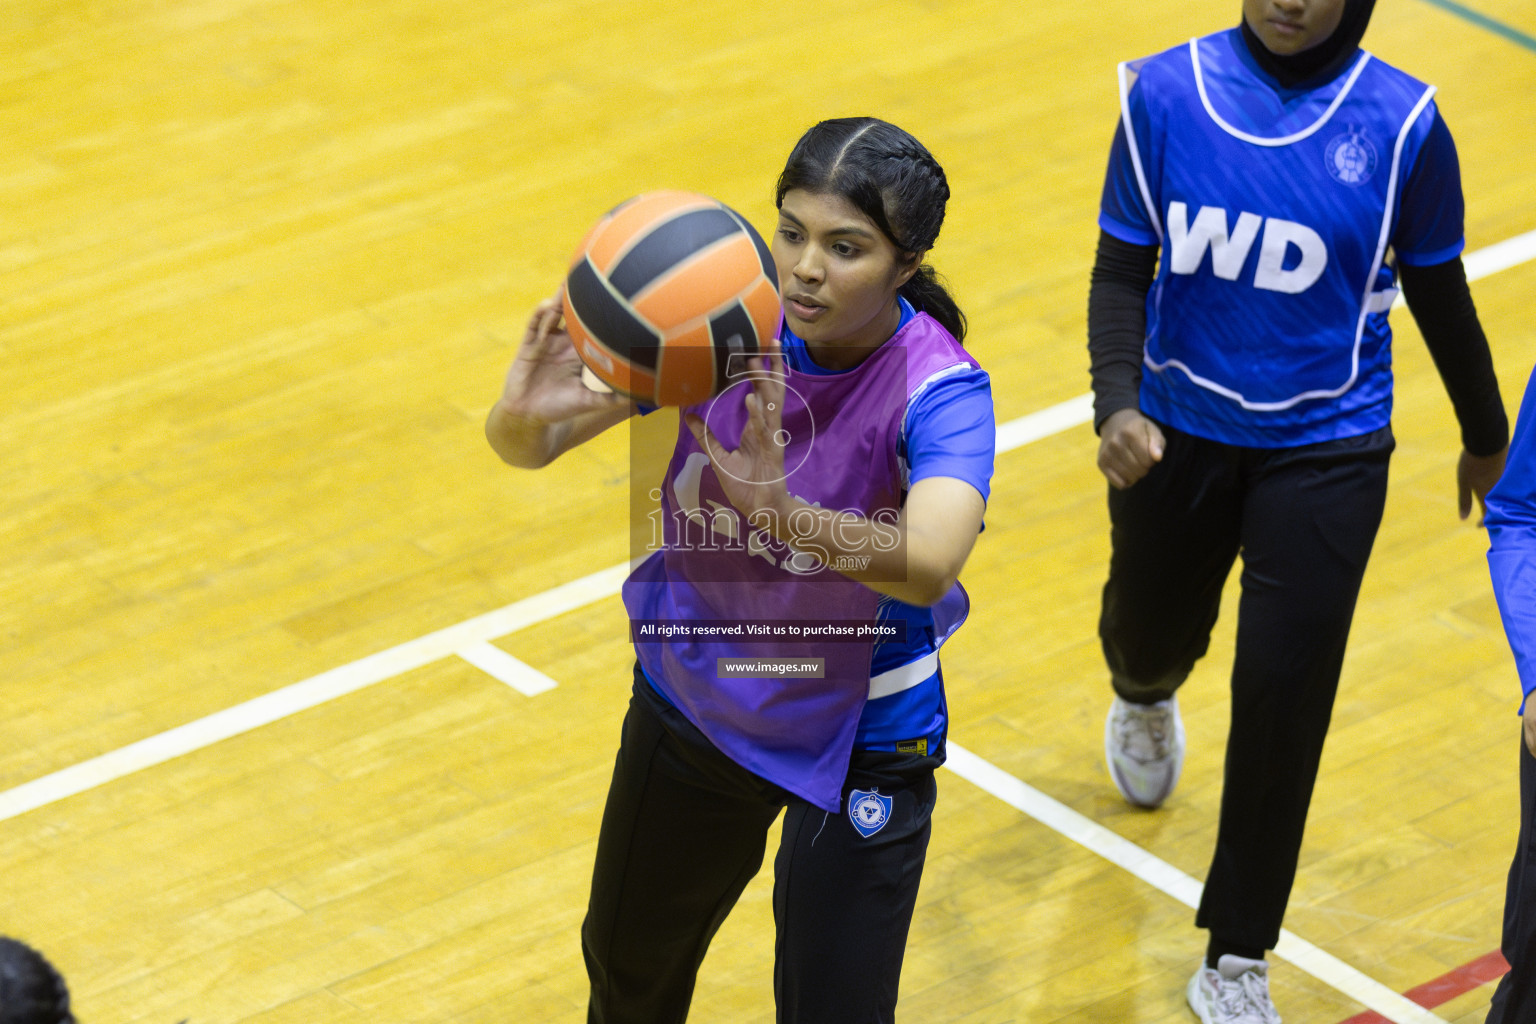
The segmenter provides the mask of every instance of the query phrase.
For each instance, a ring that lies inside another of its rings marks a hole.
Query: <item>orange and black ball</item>
[[[618,392],[648,404],[682,406],[698,403],[718,394],[747,369],[745,359],[761,352],[777,330],[781,312],[774,265],[768,246],[743,216],[709,196],[681,191],[658,191],[637,196],[611,211],[587,234],[573,260],[565,287],[564,314],[578,355],[601,381]]]

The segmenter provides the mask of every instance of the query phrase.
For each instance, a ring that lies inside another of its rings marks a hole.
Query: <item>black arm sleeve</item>
[[[1126,243],[1101,229],[1091,279],[1088,303],[1088,343],[1094,406],[1094,423],[1096,432],[1110,415],[1122,409],[1138,407],[1146,324],[1145,307],[1147,294],[1155,278],[1159,246]]]
[[[1404,297],[1416,321],[1448,393],[1461,428],[1463,446],[1470,454],[1482,456],[1502,451],[1509,441],[1509,426],[1487,342],[1470,293],[1462,261],[1460,257],[1432,266],[1400,266],[1398,270]]]

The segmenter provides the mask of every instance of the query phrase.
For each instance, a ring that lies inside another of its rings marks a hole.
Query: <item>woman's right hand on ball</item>
[[[538,305],[531,316],[522,342],[507,375],[499,405],[505,415],[529,424],[549,425],[563,422],[585,413],[629,405],[629,399],[613,393],[594,391],[582,382],[583,364],[564,325],[562,303],[563,287]]]
[[[514,467],[537,468],[630,416],[635,408],[629,399],[614,393],[594,391],[582,382],[583,365],[562,322],[561,291],[536,307],[504,384],[503,393],[488,414],[484,430],[489,443],[501,458]]]
[[[1105,420],[1101,429],[1101,441],[1098,456],[1098,466],[1111,485],[1119,489],[1128,488],[1144,477],[1164,455],[1166,441],[1158,425],[1134,408],[1117,410]]]

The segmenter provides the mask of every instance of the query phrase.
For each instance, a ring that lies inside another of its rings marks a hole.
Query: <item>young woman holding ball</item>
[[[631,620],[677,624],[735,621],[776,625],[864,622],[890,626],[891,639],[735,641],[687,637],[639,643],[633,691],[603,820],[582,943],[591,982],[591,1021],[682,1022],[708,942],[762,862],[769,825],[787,810],[775,867],[776,993],[780,1021],[890,1021],[927,845],[947,722],[938,648],[963,620],[969,605],[956,580],[980,530],[992,471],[995,431],[988,377],[961,348],[965,318],[922,258],[937,239],[949,193],[943,170],[916,138],[873,117],[820,122],[799,139],[777,184],[778,221],[771,245],[785,313],[779,340],[751,364],[752,378],[685,412],[661,493],[667,544],[635,569],[623,591]],[[633,402],[588,390],[554,299],[539,306],[485,430],[494,450],[511,465],[536,468],[639,411]],[[780,656],[821,661],[822,678],[739,677],[722,670],[722,658]]]

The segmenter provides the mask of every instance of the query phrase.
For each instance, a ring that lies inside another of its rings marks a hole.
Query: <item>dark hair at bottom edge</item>
[[[76,1024],[70,1005],[69,993],[63,977],[46,957],[23,941],[0,935],[0,1023],[9,1024]]]

